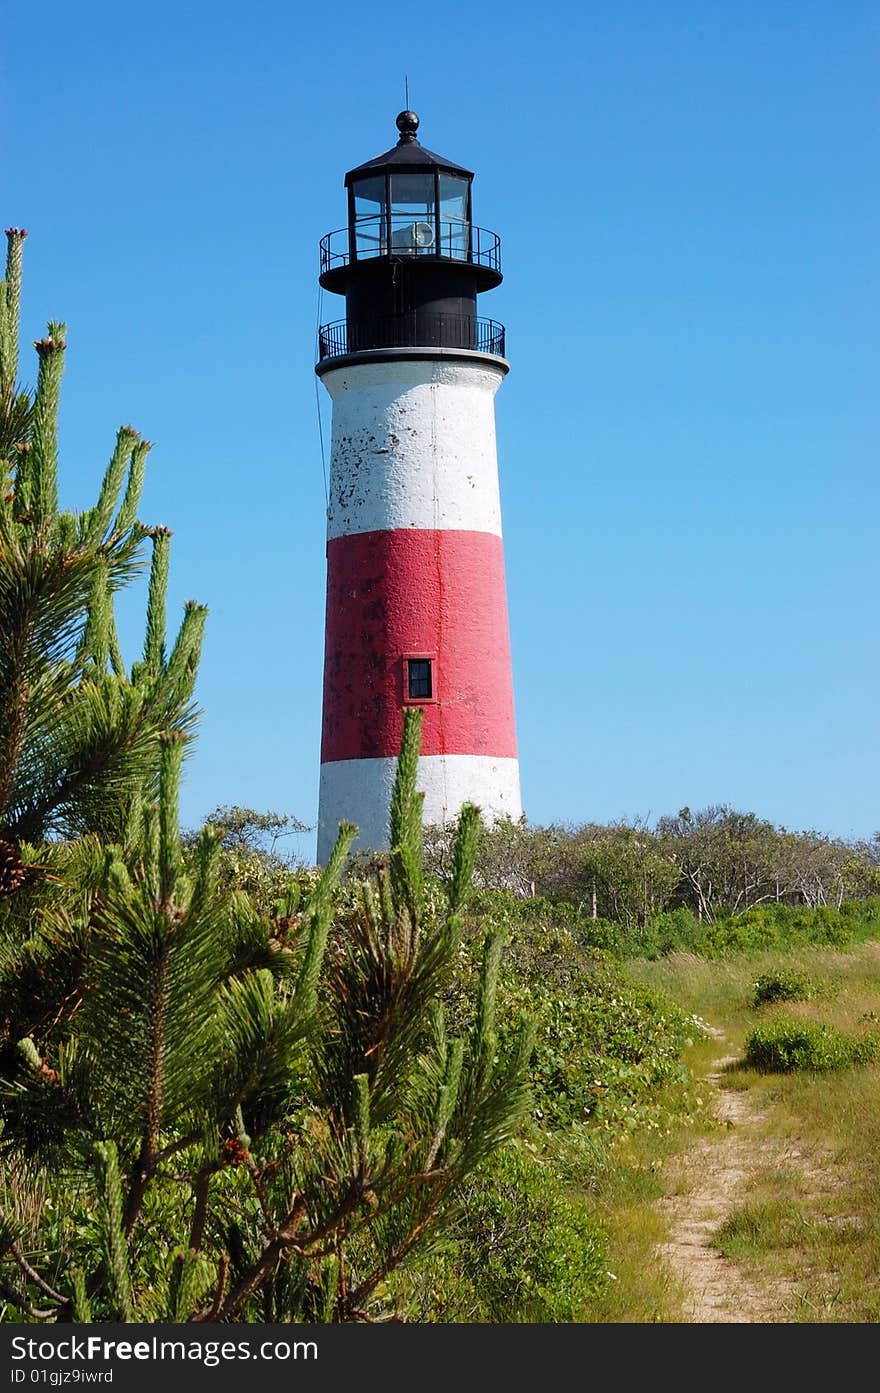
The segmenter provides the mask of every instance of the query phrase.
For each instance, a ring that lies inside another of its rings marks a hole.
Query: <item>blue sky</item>
[[[523,796],[532,821],[605,819],[728,802],[790,826],[867,836],[880,826],[878,803],[878,246],[880,190],[877,179],[880,11],[858,0],[555,4],[404,6],[168,3],[137,7],[43,0],[36,21],[6,32],[0,71],[5,100],[4,221],[28,227],[24,323],[31,339],[50,316],[70,322],[62,420],[63,478],[70,506],[90,504],[118,424],[129,420],[155,441],[143,513],[173,528],[172,606],[195,597],[211,606],[199,692],[204,726],[185,783],[184,816],[193,823],[220,801],[288,811],[313,823],[317,796],[324,588],[324,498],[313,372],[318,237],[344,221],[343,171],[392,145],[406,72],[425,145],[476,170],[475,220],[501,233],[506,281],[481,307],[507,324],[511,373],[498,398],[499,440]],[[139,595],[125,602],[122,623],[131,654],[139,639]],[[338,318],[342,301],[325,294],[322,319]]]

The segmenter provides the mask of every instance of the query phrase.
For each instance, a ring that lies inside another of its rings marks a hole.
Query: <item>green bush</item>
[[[495,1323],[588,1321],[590,1304],[607,1282],[604,1235],[598,1224],[564,1190],[549,1168],[512,1146],[496,1153],[466,1185],[452,1258],[457,1272],[467,1281],[476,1302],[475,1318]]]
[[[831,1025],[795,1018],[778,1018],[751,1031],[745,1041],[745,1059],[748,1064],[763,1072],[789,1072],[799,1070],[822,1072],[842,1070],[857,1064],[866,1063],[876,1055],[880,1046],[880,1037],[872,1034],[853,1037]]]
[[[608,919],[592,917],[582,905],[539,897],[524,898],[511,891],[483,889],[472,897],[472,911],[476,917],[487,916],[510,927],[513,938],[534,945],[541,943],[551,962],[553,937],[561,935],[588,958],[598,950],[619,959],[645,958],[654,959],[676,951],[692,952],[713,959],[733,953],[778,950],[814,945],[838,947],[880,936],[880,897],[841,903],[840,908],[795,906],[774,903],[762,905],[739,915],[702,922],[684,905],[648,917],[644,923],[626,927]]]
[[[622,932],[606,921],[585,916],[571,908],[536,898],[524,900],[506,891],[483,891],[472,897],[468,913],[472,931],[461,967],[456,999],[448,1002],[450,1023],[464,1017],[473,992],[472,976],[479,962],[481,936],[489,926],[507,933],[498,986],[500,1040],[505,1043],[506,1025],[527,1009],[536,1027],[530,1071],[535,1120],[542,1133],[589,1122],[607,1131],[633,1130],[638,1125],[651,1125],[657,1090],[668,1085],[684,1085],[689,1077],[680,1057],[684,1046],[700,1036],[702,1029],[693,1017],[659,995],[625,980],[613,959],[614,952],[585,943],[587,935],[612,942],[610,931]]]
[[[722,957],[732,953],[787,949],[810,945],[839,947],[880,935],[880,898],[844,902],[838,908],[827,906],[810,907],[775,904],[762,905],[739,915],[701,922],[688,908],[681,907],[658,914],[636,929],[618,935],[617,942],[607,944],[615,956],[656,958],[675,951],[689,951],[708,958]]]
[[[776,904],[763,905],[738,916],[700,925],[691,944],[692,951],[707,957],[720,957],[732,952],[760,951],[812,945],[839,947],[876,936],[880,931],[880,898],[861,901],[844,901],[839,909],[828,906],[810,908]]]
[[[754,984],[752,1003],[754,1007],[786,1001],[807,1001],[815,996],[817,988],[815,982],[808,974],[794,970],[779,969],[761,975]]]
[[[542,992],[538,983],[532,985],[531,998],[536,1031],[530,1075],[535,1102],[535,1115],[542,1128],[567,1126],[593,1117],[604,1125],[636,1125],[636,1108],[659,1086],[684,1083],[688,1076],[680,1056],[684,1045],[697,1037],[701,1031],[692,1017],[650,991],[625,983],[611,970],[580,982],[577,992],[562,994]]]

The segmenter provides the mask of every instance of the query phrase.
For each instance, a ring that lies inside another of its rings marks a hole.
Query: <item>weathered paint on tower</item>
[[[345,249],[334,263],[332,235],[322,243],[322,284],[346,293],[347,325],[322,329],[318,371],[334,403],[327,543],[328,568],[318,860],[326,862],[342,818],[358,823],[361,846],[379,850],[387,845],[390,800],[405,705],[423,707],[423,740],[419,774],[426,823],[445,823],[466,800],[478,803],[487,819],[521,814],[495,435],[494,396],[507,371],[501,325],[476,319],[476,293],[500,282],[497,238],[471,227],[469,174],[419,147],[411,114],[401,113],[399,146],[346,178],[351,206]],[[362,213],[361,186],[365,187],[377,212]],[[428,247],[400,249],[418,235]],[[396,209],[395,198],[407,205],[404,223]]]

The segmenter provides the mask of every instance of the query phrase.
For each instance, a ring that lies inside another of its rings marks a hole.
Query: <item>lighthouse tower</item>
[[[358,824],[361,848],[386,849],[391,794],[402,731],[402,708],[423,708],[420,778],[426,823],[445,823],[468,801],[476,803],[488,821],[521,814],[495,434],[494,396],[508,370],[503,325],[477,315],[477,296],[501,283],[499,237],[472,222],[471,172],[421,147],[416,113],[404,111],[396,118],[400,138],[392,149],[347,173],[348,226],[321,239],[321,286],[345,297],[345,318],[320,328],[317,373],[332,398],[332,439],[327,554],[328,563],[318,861],[326,863],[341,819]]]

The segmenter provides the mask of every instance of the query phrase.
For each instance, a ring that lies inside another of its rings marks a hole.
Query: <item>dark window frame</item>
[[[402,659],[402,673],[403,701],[405,705],[429,705],[438,703],[438,675],[437,656],[436,652],[411,652],[404,655]],[[425,663],[429,664],[430,690],[430,695],[413,695],[411,688],[411,663]]]

